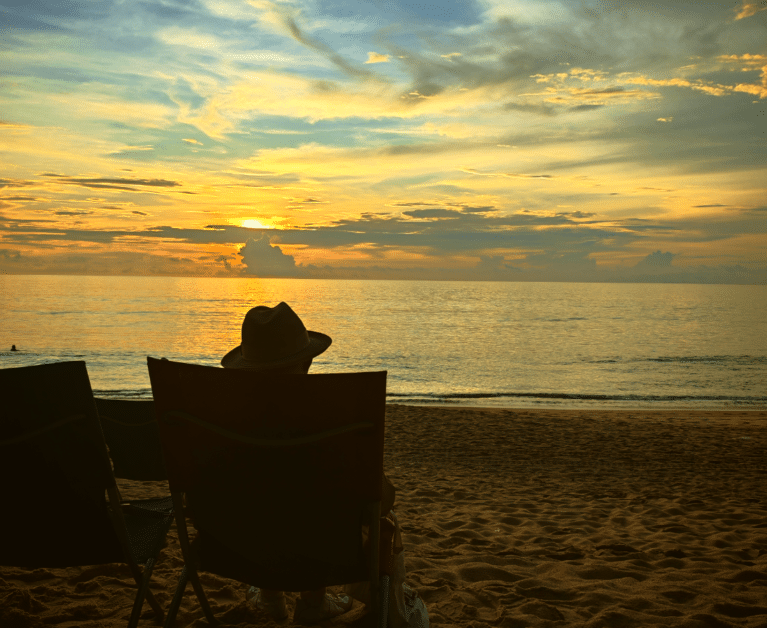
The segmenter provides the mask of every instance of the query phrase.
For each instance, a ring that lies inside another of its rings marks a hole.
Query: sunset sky
[[[535,0],[420,1],[400,0],[0,0],[0,273],[155,274],[513,280],[767,282],[767,0],[619,2]]]

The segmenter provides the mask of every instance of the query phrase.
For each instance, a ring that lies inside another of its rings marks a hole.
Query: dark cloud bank
[[[735,264],[712,267],[700,265],[678,252],[655,250],[657,242],[668,241],[668,248],[683,233],[683,241],[702,243],[723,240],[743,232],[741,221],[748,221],[752,234],[759,223],[749,211],[742,215],[733,213],[729,223],[631,220],[607,223],[599,222],[593,213],[577,211],[542,214],[526,211],[505,215],[493,206],[435,205],[412,202],[401,204],[401,213],[366,214],[325,225],[309,225],[303,229],[263,230],[227,225],[209,225],[202,229],[159,226],[141,230],[62,229],[48,219],[0,220],[0,230],[5,247],[0,254],[0,269],[4,272],[54,272],[90,274],[164,274],[278,277],[530,281],[642,282],[767,284],[767,268],[749,268]],[[282,250],[287,246],[317,250],[362,251],[372,261],[354,266],[302,264]],[[202,252],[205,245],[227,245],[240,250],[229,255],[196,255],[194,259],[156,255],[156,241]],[[103,253],[59,254],[53,248],[59,243],[96,243],[109,248]],[[646,256],[637,263],[608,267],[606,259],[635,259],[639,251]],[[40,254],[28,254],[13,247],[34,247]],[[416,257],[421,257],[421,265],[402,261]],[[165,185],[151,180],[148,185]],[[127,243],[136,251],[126,251]]]
[[[323,266],[298,264],[293,256],[284,253],[278,245],[272,245],[265,234],[257,238],[250,238],[239,254],[245,267],[243,274],[247,276],[272,277],[360,279],[457,280],[512,281],[570,281],[603,282],[732,284],[767,284],[767,267],[757,270],[751,270],[739,265],[714,267],[702,266],[681,268],[672,266],[673,253],[656,251],[649,254],[634,266],[617,269],[601,269],[594,260],[581,253],[541,253],[528,255],[524,260],[509,262],[501,255],[480,255],[477,264],[470,268],[421,268],[417,267],[395,268],[380,266]],[[519,263],[528,263],[531,267],[524,268]]]

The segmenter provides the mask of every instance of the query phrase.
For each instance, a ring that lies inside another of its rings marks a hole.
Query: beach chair
[[[163,463],[157,423],[154,414],[154,402],[150,399],[139,399],[135,400],[94,398],[102,430],[116,478],[143,482],[148,481],[167,481],[167,474]],[[121,500],[123,507],[131,506],[153,511],[172,520],[173,514],[173,505],[171,495],[139,500]]]
[[[153,568],[173,519],[171,513],[156,510],[154,500],[140,500],[121,505],[84,361],[74,361],[0,370],[0,489],[4,502],[3,515],[0,519],[0,565],[34,569],[121,563],[127,563],[138,588],[128,624],[130,628],[138,625],[145,598],[161,624],[164,612],[148,586]]]
[[[172,625],[189,579],[209,624],[218,624],[201,585],[198,571],[209,572],[258,587],[287,591],[301,591],[360,581],[371,582],[370,619],[376,627],[386,620],[379,589],[379,544],[386,380],[386,372],[306,375],[264,375],[245,370],[216,368],[148,358],[149,372],[182,553],[185,563],[173,601],[168,609],[166,626]],[[197,533],[191,541],[186,516],[192,520]],[[367,526],[369,542],[363,546],[362,527]]]
[[[150,399],[138,399],[134,400],[96,398],[95,402],[103,433],[113,465],[115,477],[138,481],[167,481],[167,475],[163,462],[157,423],[155,419],[154,402]]]

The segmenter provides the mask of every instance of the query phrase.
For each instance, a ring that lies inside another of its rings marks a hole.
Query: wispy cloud
[[[170,188],[182,185],[178,182],[159,179],[117,178],[85,178],[71,177],[59,174],[50,173],[42,175],[52,179],[55,183],[69,185],[76,185],[91,188],[100,189],[111,189],[129,191],[135,191],[139,188],[150,188],[154,187],[165,188]]]
[[[368,52],[368,58],[365,64],[382,63],[386,63],[390,61],[389,55],[382,54],[375,52]]]
[[[191,3],[106,1],[95,4],[17,3],[4,9],[5,26],[13,33],[3,53],[0,142],[6,165],[0,184],[0,246],[4,264],[42,273],[42,251],[68,272],[101,272],[111,264],[117,272],[159,272],[163,255],[173,272],[234,275],[273,264],[284,273],[386,276],[389,269],[408,277],[591,277],[623,268],[671,277],[704,258],[709,267],[764,267],[766,149],[763,134],[767,79],[763,0],[733,4],[626,1],[599,5],[538,0],[420,3],[392,0],[388,3],[203,0]],[[246,220],[275,227],[267,236],[238,226]],[[641,261],[656,253],[672,256],[666,266]]]
[[[734,19],[739,20],[750,17],[761,11],[767,10],[767,3],[763,0],[760,2],[749,2],[744,0],[742,6],[737,9],[737,13]]]

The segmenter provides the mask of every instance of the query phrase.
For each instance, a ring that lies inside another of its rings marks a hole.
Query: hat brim
[[[261,371],[284,367],[303,362],[319,355],[325,351],[332,343],[332,339],[328,336],[319,332],[307,331],[310,342],[305,348],[298,352],[275,361],[263,362],[245,359],[242,355],[241,345],[228,352],[221,360],[221,365],[226,368],[237,368]]]

